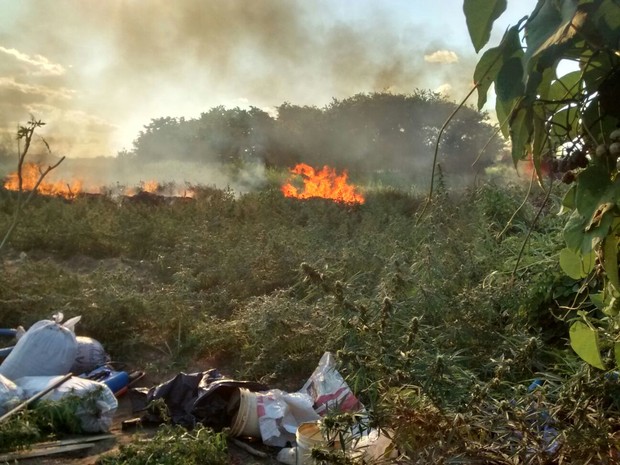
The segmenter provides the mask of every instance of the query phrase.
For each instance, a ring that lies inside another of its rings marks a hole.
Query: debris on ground
[[[280,449],[277,459],[283,463],[302,464],[312,445],[325,445],[323,418],[333,413],[349,413],[365,417],[365,409],[337,370],[332,353],[325,352],[316,369],[298,392],[287,392],[256,382],[230,379],[214,368],[201,372],[179,373],[169,380],[150,388],[130,388],[145,373],[116,370],[102,344],[90,337],[76,336],[75,328],[81,317],[72,318],[63,324],[63,315],[59,313],[49,320],[41,320],[27,329],[0,329],[0,336],[9,336],[17,340],[14,346],[1,350],[0,357],[5,357],[0,368],[0,422],[40,399],[54,401],[70,395],[84,403],[74,410],[84,433],[105,433],[110,430],[118,404],[117,397],[128,394],[133,413],[141,416],[122,421],[122,432],[131,432],[140,426],[169,424],[190,430],[206,427],[218,432],[226,431],[232,443],[258,457],[268,456],[240,439],[245,438]],[[368,428],[350,430],[358,453],[375,460],[395,451],[388,437]],[[30,453],[43,455],[91,447],[93,440],[86,439],[61,442],[38,444]],[[26,452],[15,452],[15,460]]]

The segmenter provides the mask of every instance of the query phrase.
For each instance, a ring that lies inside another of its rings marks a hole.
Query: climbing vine
[[[618,270],[620,235],[620,0],[539,0],[533,11],[507,30],[498,45],[483,52],[474,71],[474,81],[478,94],[478,108],[485,106],[490,86],[494,85],[496,97],[495,108],[503,135],[511,141],[513,162],[531,158],[540,183],[559,178],[571,186],[563,201],[562,211],[567,218],[564,230],[565,247],[560,254],[560,265],[565,273],[582,282],[581,292],[587,295],[570,327],[570,344],[578,355],[593,366],[603,369],[620,368],[620,278]],[[470,36],[476,52],[480,52],[488,43],[494,21],[505,12],[507,0],[464,0],[464,11]]]

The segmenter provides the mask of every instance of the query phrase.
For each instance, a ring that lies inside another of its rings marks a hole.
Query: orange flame
[[[317,197],[329,199],[339,202],[351,204],[363,204],[365,200],[363,196],[356,191],[356,187],[347,183],[348,174],[345,170],[341,175],[337,175],[335,169],[325,166],[321,170],[317,171],[310,166],[302,163],[297,165],[289,171],[294,174],[302,176],[304,185],[301,191],[290,183],[295,176],[290,177],[286,184],[281,187],[283,194],[287,197],[302,199]]]
[[[155,180],[151,180],[147,181],[140,181],[139,186],[135,187],[131,187],[126,190],[125,194],[132,196],[137,194],[141,192],[151,193],[153,194],[157,193],[160,188],[159,182]]]
[[[159,186],[158,182],[154,180],[151,180],[144,183],[144,188],[143,190],[150,193],[154,193],[158,190]]]
[[[73,198],[82,191],[82,181],[76,180],[69,183],[63,181],[49,182],[44,179],[37,188],[37,192],[44,195],[57,196],[61,196],[67,198]],[[22,167],[22,189],[25,191],[33,191],[41,175],[40,167],[35,163],[25,163]],[[19,178],[16,172],[8,175],[4,184],[4,188],[11,190],[19,190]]]

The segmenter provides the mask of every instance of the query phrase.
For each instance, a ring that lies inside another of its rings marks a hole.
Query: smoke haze
[[[194,117],[216,105],[269,108],[287,101],[301,105],[324,105],[334,98],[344,98],[359,92],[387,91],[408,93],[420,88],[449,90],[458,99],[469,88],[474,56],[453,50],[455,42],[449,30],[436,31],[403,8],[400,0],[352,4],[344,1],[262,0],[254,3],[244,0],[208,1],[188,0],[166,1],[108,0],[101,2],[58,0],[50,2],[0,0],[3,16],[0,31],[0,127],[13,133],[17,124],[28,119],[30,113],[47,122],[44,134],[57,152],[75,157],[110,156],[124,147],[129,148],[141,127],[152,118],[163,116]],[[459,1],[455,12],[464,25]]]

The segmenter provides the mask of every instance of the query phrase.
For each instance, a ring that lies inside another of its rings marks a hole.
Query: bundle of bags
[[[100,343],[93,339],[74,335],[74,328],[81,317],[75,317],[62,324],[63,315],[59,312],[50,320],[38,321],[22,334],[18,333],[18,342],[0,365],[0,414],[9,410],[15,405],[46,389],[63,376],[69,373],[78,374],[86,373],[108,362],[108,357]],[[90,397],[94,392],[96,397],[95,409],[90,406],[77,412],[84,431],[89,432],[109,431],[115,410],[118,406],[118,401],[108,386],[103,383],[73,376],[42,398],[49,400],[58,400],[68,395],[75,395],[81,398]]]

